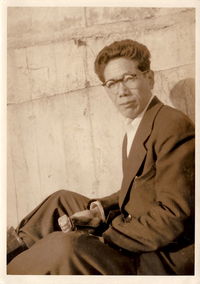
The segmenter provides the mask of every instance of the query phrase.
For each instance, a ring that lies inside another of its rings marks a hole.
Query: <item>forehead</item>
[[[104,75],[105,81],[112,79],[116,79],[120,78],[126,73],[133,73],[137,71],[138,69],[138,63],[136,60],[132,60],[124,57],[120,57],[120,58],[111,59],[107,64],[105,67],[104,71]]]

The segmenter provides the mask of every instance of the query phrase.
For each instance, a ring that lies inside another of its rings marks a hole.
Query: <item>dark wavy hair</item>
[[[110,46],[105,46],[99,53],[96,58],[94,65],[95,65],[95,72],[98,76],[101,81],[103,82],[105,81],[104,76],[104,70],[107,63],[112,59],[120,57],[123,57],[138,61],[138,69],[142,71],[150,70],[150,59],[151,55],[149,51],[146,46],[136,41],[131,40],[129,39],[125,39],[127,40],[116,41],[109,45]]]

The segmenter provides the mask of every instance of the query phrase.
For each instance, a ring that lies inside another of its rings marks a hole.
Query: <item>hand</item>
[[[71,216],[69,217],[66,215],[59,217],[58,222],[60,227],[63,232],[68,232],[74,230],[76,226],[84,227],[88,227],[97,228],[100,224],[102,221],[102,219],[97,206],[94,208],[89,210],[85,210],[77,212]]]
[[[87,229],[88,233],[92,229],[92,233],[96,228],[100,228],[99,225],[101,224],[105,224],[102,222],[105,222],[105,217],[103,209],[99,201],[95,201],[90,204],[90,209],[77,212],[71,216],[69,217],[66,215],[59,217],[58,222],[60,227],[62,231],[66,233],[67,232],[72,231],[78,227],[82,228],[82,230],[83,230]]]
[[[74,225],[74,226],[78,226],[85,227],[85,226],[90,227],[97,228],[100,224],[102,221],[101,216],[97,207],[93,208],[95,209],[85,210],[77,212],[70,217],[71,220]]]
[[[68,233],[68,232],[76,230],[76,231],[82,233],[80,232],[85,233],[87,233],[85,232],[93,234],[95,232],[95,228],[87,227],[83,227],[82,225],[81,230],[79,227],[78,231],[75,229],[77,229],[72,222],[71,218],[66,215],[62,215],[64,216],[59,217],[58,222],[61,229],[64,233]]]

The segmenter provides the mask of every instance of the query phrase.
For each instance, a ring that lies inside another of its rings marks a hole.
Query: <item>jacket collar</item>
[[[123,147],[123,173],[124,173],[120,192],[119,199],[119,203],[120,207],[122,206],[129,188],[132,181],[135,177],[146,155],[146,149],[145,145],[151,133],[153,127],[153,123],[156,116],[158,112],[163,105],[163,103],[159,101],[158,97],[154,97],[148,107],[145,113],[139,126],[133,141],[130,152],[128,157],[129,158],[125,157],[126,149],[125,151],[127,137],[125,136]]]

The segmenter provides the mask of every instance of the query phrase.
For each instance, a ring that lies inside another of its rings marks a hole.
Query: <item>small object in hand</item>
[[[62,215],[64,216],[59,217],[58,222],[61,229],[64,233],[66,233],[70,231],[73,231],[75,228],[71,220],[67,215]]]

